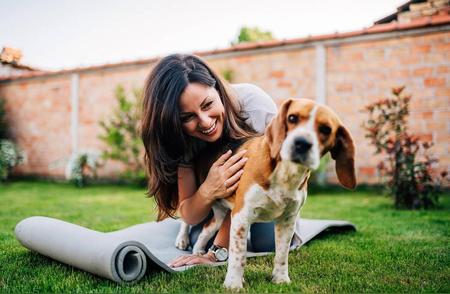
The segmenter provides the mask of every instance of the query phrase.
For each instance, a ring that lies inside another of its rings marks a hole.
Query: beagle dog
[[[214,216],[205,226],[193,248],[195,252],[202,252],[208,241],[220,227],[228,210],[231,210],[231,221],[228,266],[224,287],[231,289],[239,289],[243,287],[243,275],[246,262],[247,235],[251,223],[275,221],[275,258],[272,279],[273,283],[286,283],[291,281],[288,275],[288,254],[291,240],[294,234],[295,224],[300,209],[306,201],[307,193],[307,181],[310,175],[310,171],[318,168],[322,156],[329,152],[335,161],[335,168],[339,182],[346,188],[353,189],[356,185],[354,164],[355,148],[351,135],[335,113],[329,108],[307,99],[289,99],[283,102],[277,115],[268,126],[263,136],[253,138],[244,143],[239,149],[247,149],[247,161],[236,192],[230,197],[216,201],[213,206]]]

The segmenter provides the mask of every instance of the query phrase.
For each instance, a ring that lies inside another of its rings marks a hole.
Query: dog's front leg
[[[223,208],[216,204],[212,206],[214,215],[209,222],[204,225],[200,234],[193,248],[193,254],[198,254],[196,255],[204,254],[207,250],[206,246],[209,241],[220,228],[227,214],[227,210]]]
[[[228,267],[226,276],[224,286],[229,289],[241,289],[243,286],[243,281],[244,267],[246,263],[247,241],[248,230],[250,225],[248,221],[243,218],[240,212],[232,217],[230,234],[229,251]]]
[[[274,262],[274,267],[272,275],[272,281],[275,283],[289,283],[290,281],[288,270],[288,258],[290,243],[294,233],[295,227],[295,222],[297,217],[298,216],[294,215],[277,221],[275,225],[275,236],[276,250]]]
[[[190,226],[182,220],[181,219],[180,228],[178,234],[176,238],[175,245],[178,249],[182,250],[186,250],[189,245],[189,228]]]

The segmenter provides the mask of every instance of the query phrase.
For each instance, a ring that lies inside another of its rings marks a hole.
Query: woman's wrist
[[[206,184],[203,184],[199,187],[198,192],[203,199],[204,199],[207,204],[210,204],[214,202],[215,200],[214,196],[210,193],[210,189],[209,189],[204,185]]]
[[[211,262],[217,262],[217,261],[216,257],[214,253],[210,251],[208,251],[204,256],[208,258]]]

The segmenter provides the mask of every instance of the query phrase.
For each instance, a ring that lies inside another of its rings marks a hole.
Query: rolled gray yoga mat
[[[170,268],[167,264],[173,259],[181,255],[187,255],[192,252],[177,249],[174,245],[180,222],[171,218],[160,222],[152,222],[136,225],[117,231],[106,233],[99,232],[53,218],[35,216],[23,220],[16,225],[15,232],[16,237],[24,247],[61,262],[105,278],[118,282],[128,282],[140,280],[151,267],[157,267],[170,272],[183,271],[193,266],[185,266],[177,268]],[[300,219],[297,226],[303,245],[316,236],[327,229],[335,229],[356,230],[354,225],[345,221]],[[247,252],[248,257],[267,255],[273,252]],[[220,265],[225,263],[216,263]]]

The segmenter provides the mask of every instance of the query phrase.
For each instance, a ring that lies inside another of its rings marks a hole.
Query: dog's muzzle
[[[291,156],[292,160],[293,161],[297,163],[304,163],[306,162],[308,158],[308,154],[311,149],[312,145],[313,145],[312,142],[304,137],[300,136],[295,138],[293,144],[292,152]]]

